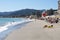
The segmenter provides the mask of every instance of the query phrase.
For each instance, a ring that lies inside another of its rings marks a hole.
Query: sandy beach
[[[51,28],[43,28],[44,25],[51,25],[51,24],[45,21],[41,20],[37,20],[32,22],[31,22],[27,24],[23,27],[19,29],[15,30],[8,35],[5,40],[60,40],[60,23],[55,24],[57,23],[53,23],[53,26],[55,27]]]

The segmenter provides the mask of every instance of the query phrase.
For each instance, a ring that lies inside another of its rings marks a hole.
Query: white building
[[[56,17],[60,18],[60,0],[58,0],[58,10],[54,13],[58,13],[56,15]]]

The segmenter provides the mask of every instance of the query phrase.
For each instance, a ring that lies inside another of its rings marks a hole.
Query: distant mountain
[[[26,16],[24,15],[30,15],[34,13],[36,13],[37,10],[31,9],[22,9],[24,10],[20,10],[13,12],[12,12],[11,16],[15,16],[13,15],[18,16],[16,15],[20,16],[24,16],[22,15]]]
[[[7,16],[11,14],[11,12],[0,12],[0,16]]]
[[[21,9],[23,10],[19,10],[11,12],[0,12],[0,16],[24,16],[31,15],[38,12],[40,13],[40,14],[44,11],[46,10],[41,10],[29,9]]]

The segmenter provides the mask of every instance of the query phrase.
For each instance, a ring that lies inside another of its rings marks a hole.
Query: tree
[[[37,11],[37,15],[36,13],[37,17],[37,18],[41,17],[41,15],[40,11]]]
[[[47,14],[49,15],[53,15],[54,14],[54,10],[52,8],[49,10],[47,10]]]

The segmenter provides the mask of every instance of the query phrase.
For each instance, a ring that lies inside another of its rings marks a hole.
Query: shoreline
[[[26,25],[27,24],[31,22],[25,22],[17,25],[16,25],[11,29],[12,28],[8,29],[11,31],[7,34],[7,36],[5,37],[4,38],[3,40],[5,40],[5,38],[10,34],[15,30],[20,29]],[[15,27],[17,28],[14,28]]]
[[[24,26],[28,23],[32,21],[33,20],[27,20],[29,19],[25,20],[21,22],[16,22],[18,23],[14,22],[10,24],[9,22],[9,25],[7,25],[1,28],[7,28],[6,30],[0,29],[4,31],[0,32],[0,40],[4,40],[6,37],[8,35],[13,31],[20,28]]]

